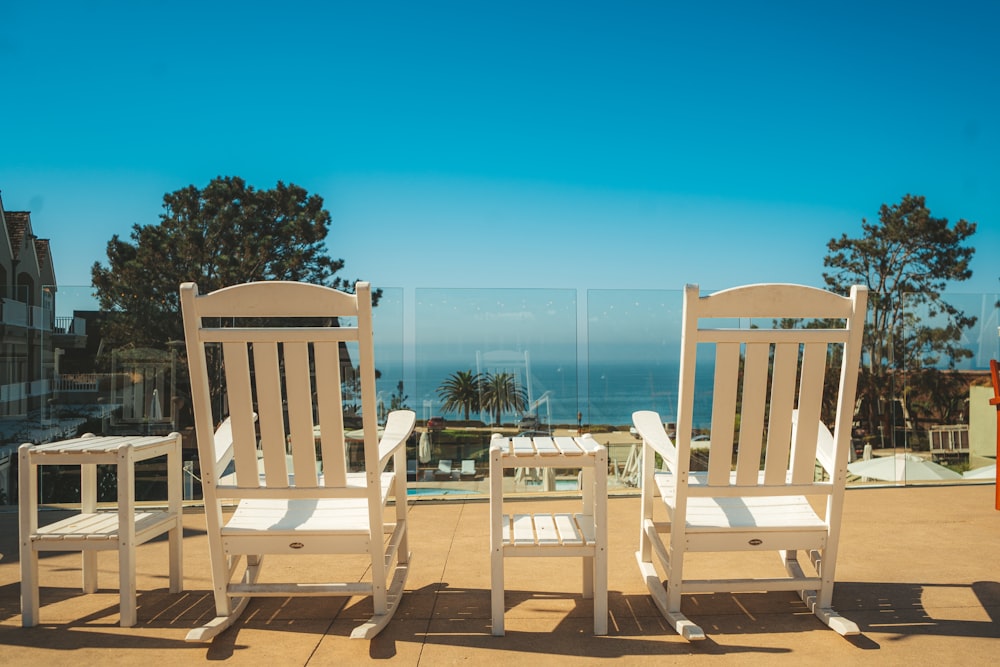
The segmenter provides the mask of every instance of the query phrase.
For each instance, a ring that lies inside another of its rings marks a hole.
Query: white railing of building
[[[53,381],[53,386],[56,392],[87,392],[96,391],[98,387],[98,374],[73,374],[75,375],[63,376]]]
[[[28,400],[27,384],[22,382],[9,384],[0,385],[0,416],[7,417],[23,417],[27,414]]]
[[[4,324],[28,327],[28,307],[26,303],[4,298],[2,301],[2,313],[0,316]]]
[[[40,306],[30,306],[31,324],[32,328],[44,331],[52,331],[52,311]]]
[[[54,318],[54,329],[56,333],[71,334],[81,336],[86,335],[86,321],[84,318],[63,316]]]
[[[51,381],[48,379],[37,379],[39,380],[34,380],[28,383],[28,392],[30,397],[43,397],[48,396],[51,392]]]

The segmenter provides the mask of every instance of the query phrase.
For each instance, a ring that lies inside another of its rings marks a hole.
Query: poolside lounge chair
[[[764,591],[797,591],[811,612],[842,635],[858,634],[858,627],[831,609],[845,481],[867,295],[865,287],[854,286],[848,298],[810,287],[774,284],[739,287],[701,298],[697,286],[687,286],[684,296],[679,397],[675,441],[668,437],[659,414],[649,411],[634,412],[633,421],[643,440],[640,550],[636,553],[640,571],[658,607],[677,632],[689,640],[704,639],[704,631],[681,613],[681,596],[686,593]],[[726,578],[693,580],[686,578],[686,561],[693,552],[777,551],[788,576],[736,579],[724,572]],[[709,387],[712,396],[711,437],[707,472],[690,471],[695,396],[703,394],[695,371],[696,357],[714,350],[714,378]],[[822,422],[825,395],[832,420],[832,434]],[[658,496],[668,523],[654,517],[654,498]],[[793,318],[808,318],[809,327],[785,328]],[[668,472],[654,471],[655,454],[661,455]],[[654,552],[667,577],[663,583],[653,561]],[[807,573],[797,559],[799,549],[807,554]],[[825,509],[817,512],[810,500],[822,500]]]
[[[371,638],[385,626],[399,604],[408,569],[405,443],[416,421],[412,410],[389,412],[382,437],[378,437],[377,424],[370,285],[359,281],[354,295],[311,284],[273,281],[237,285],[199,296],[196,284],[185,283],[180,290],[204,499],[216,618],[187,634],[188,641],[207,641],[232,624],[254,596],[336,595],[372,597],[374,616],[353,631],[352,638]],[[368,577],[332,583],[258,582],[264,559],[278,556],[364,554],[368,557]],[[354,368],[341,368],[344,346],[360,381],[364,472],[346,471],[342,381]],[[322,476],[316,470],[315,424],[321,425]],[[213,415],[213,397],[226,396],[229,414]],[[223,504],[238,502],[235,512],[224,521]],[[221,378],[209,361],[221,360],[225,373]],[[206,355],[209,346],[221,349],[218,357]],[[396,497],[395,509],[389,511],[386,498]],[[214,432],[215,420],[225,418],[220,428]],[[232,460],[235,472],[226,474]]]
[[[475,462],[475,460],[463,460],[460,473],[460,478],[463,480],[475,480],[477,476]]]
[[[438,469],[434,471],[434,476],[436,480],[449,480],[453,479],[452,460],[443,459],[439,460]]]

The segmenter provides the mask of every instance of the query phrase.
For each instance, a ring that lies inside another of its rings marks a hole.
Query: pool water
[[[555,483],[555,491],[571,491],[579,489],[579,484],[577,479],[557,479]],[[537,483],[528,483],[527,486],[532,487],[537,487],[541,488],[542,484],[539,482]]]

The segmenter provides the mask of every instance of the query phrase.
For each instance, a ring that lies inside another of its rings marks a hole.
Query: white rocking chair
[[[866,288],[854,286],[848,298],[810,287],[774,284],[739,287],[701,298],[697,285],[685,288],[679,396],[675,443],[667,434],[657,412],[634,412],[634,425],[643,440],[640,548],[636,555],[642,576],[658,607],[677,632],[689,640],[704,639],[704,631],[681,613],[682,593],[797,591],[812,612],[841,635],[858,634],[858,627],[831,609],[845,483],[867,297]],[[685,578],[685,563],[692,552],[778,551],[787,577],[693,580]],[[714,380],[709,388],[712,398],[711,430],[707,472],[690,471],[695,396],[705,389],[696,385],[695,356],[714,350]],[[654,520],[654,497],[661,499],[667,522]],[[832,434],[821,421],[825,399],[832,418]],[[796,559],[799,549],[808,555],[807,573]],[[654,552],[667,577],[662,582],[652,559]],[[653,470],[657,453],[667,472]],[[809,498],[826,508],[817,512]]]
[[[233,624],[253,596],[364,595],[373,597],[374,616],[352,632],[354,638],[372,638],[385,626],[399,605],[408,569],[405,443],[416,421],[412,410],[391,411],[380,438],[377,425],[370,285],[359,281],[354,295],[317,285],[275,281],[237,285],[199,296],[196,284],[185,283],[180,290],[203,488],[216,613],[214,620],[188,633],[187,641],[207,641]],[[264,555],[367,554],[370,560],[370,580],[326,583],[260,583]],[[359,373],[363,427],[364,472],[347,472],[342,382]],[[224,395],[229,414],[212,415],[212,398]],[[225,372],[225,387],[211,368],[221,359]],[[239,503],[231,518],[223,520],[223,504]],[[395,510],[386,509],[389,497],[395,497]],[[322,474],[318,473],[317,454],[322,454]]]

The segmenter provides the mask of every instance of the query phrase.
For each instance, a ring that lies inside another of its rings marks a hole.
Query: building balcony
[[[53,345],[58,348],[67,349],[82,349],[86,346],[87,338],[86,319],[78,317],[55,317],[52,331]]]

